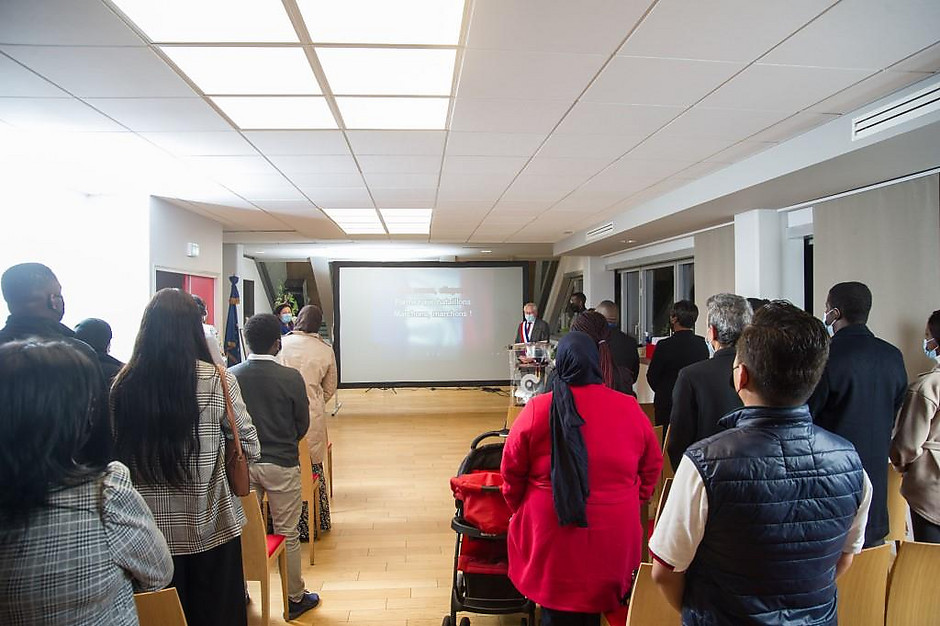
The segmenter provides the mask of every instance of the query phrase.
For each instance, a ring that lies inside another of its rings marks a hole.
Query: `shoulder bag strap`
[[[226,377],[226,371],[224,367],[220,365],[216,365],[217,370],[220,378],[225,404],[227,418],[233,434],[234,444],[237,456],[242,456],[243,454],[236,422],[234,414],[234,409],[229,394],[229,389]]]

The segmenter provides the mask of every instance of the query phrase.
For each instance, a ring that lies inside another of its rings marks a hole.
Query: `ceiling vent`
[[[940,109],[940,79],[931,85],[857,117],[852,119],[852,141],[868,137],[887,129],[912,120]]]
[[[608,222],[587,231],[584,238],[588,241],[595,240],[606,236],[613,233],[614,229],[613,222]]]

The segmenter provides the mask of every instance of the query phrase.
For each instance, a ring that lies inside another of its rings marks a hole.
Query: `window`
[[[684,299],[694,301],[695,297],[694,280],[694,263],[687,259],[681,261],[636,268],[619,272],[620,286],[622,329],[642,342],[647,334],[651,336],[664,336],[670,334],[669,321],[669,313],[673,302]]]
[[[553,332],[567,332],[570,326],[572,315],[568,310],[569,299],[572,294],[578,292],[583,292],[583,274],[565,275],[563,281],[561,288],[562,297],[556,306],[557,310],[555,314],[551,327]]]

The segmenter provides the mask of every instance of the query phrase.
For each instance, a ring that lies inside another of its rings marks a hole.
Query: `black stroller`
[[[528,616],[521,619],[521,626],[534,626],[535,604],[519,593],[508,577],[508,564],[506,534],[510,512],[501,495],[499,471],[504,443],[508,430],[484,432],[473,440],[470,451],[460,465],[456,477],[451,479],[451,486],[455,493],[456,512],[451,525],[456,534],[450,613],[443,618],[442,626],[457,626],[457,611],[492,615],[524,613]],[[458,626],[469,626],[469,617],[462,617]],[[499,441],[480,445],[483,440],[499,437]]]

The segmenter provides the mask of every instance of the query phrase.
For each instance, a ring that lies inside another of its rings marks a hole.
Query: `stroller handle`
[[[473,439],[470,446],[471,450],[476,449],[481,442],[487,439],[497,437],[504,439],[508,436],[509,430],[505,428],[504,429],[485,432]]]

